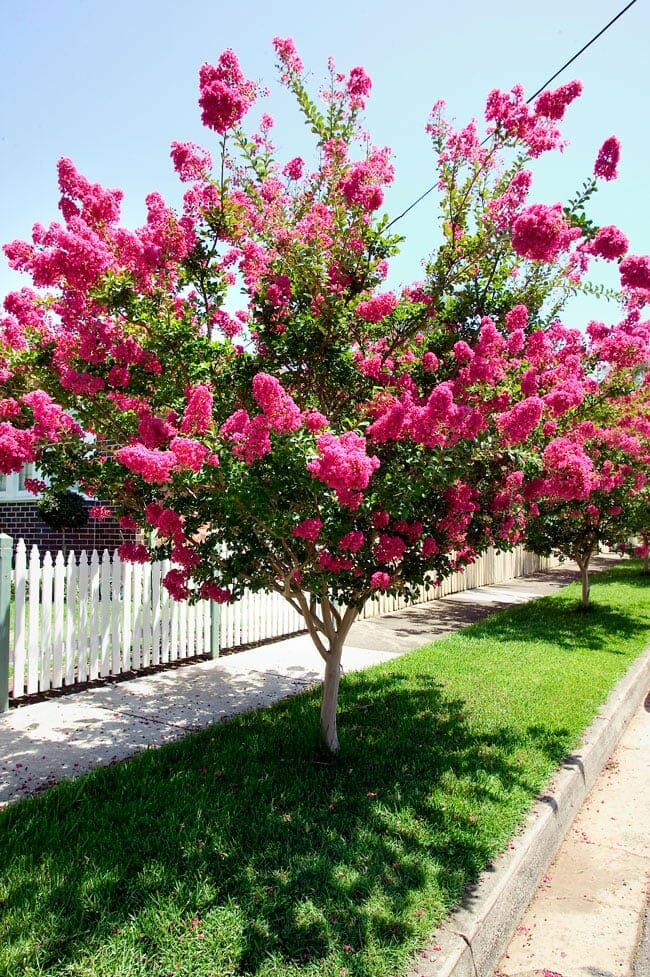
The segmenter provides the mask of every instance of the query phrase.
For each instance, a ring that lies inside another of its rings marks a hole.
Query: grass
[[[512,609],[383,666],[347,676],[342,685],[340,712],[341,753],[334,760],[322,753],[316,740],[319,698],[315,691],[236,719],[8,807],[0,815],[0,974],[58,977],[218,977],[243,974],[258,977],[385,977],[405,971],[410,956],[515,832],[542,786],[650,637],[650,582],[632,562],[595,576],[592,587],[593,611],[580,614],[576,585],[546,599]]]

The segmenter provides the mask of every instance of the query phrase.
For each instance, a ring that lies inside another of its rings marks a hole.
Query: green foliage
[[[89,518],[87,504],[81,495],[71,490],[65,491],[47,491],[38,499],[37,510],[39,516],[52,530],[59,531],[82,528],[87,525]]]

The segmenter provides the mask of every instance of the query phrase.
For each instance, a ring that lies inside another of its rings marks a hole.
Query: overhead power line
[[[556,79],[564,70],[574,62],[619,19],[638,1],[636,0],[630,0],[630,2],[581,48],[552,75],[526,100],[526,104],[528,104],[546,89],[550,83]],[[386,225],[386,229],[390,228],[399,220],[407,214],[435,189],[436,184],[433,184],[414,201],[401,213]]]

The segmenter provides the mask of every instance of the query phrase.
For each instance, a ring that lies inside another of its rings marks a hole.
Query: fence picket
[[[123,594],[121,585],[122,577],[122,563],[116,551],[113,557],[111,572],[111,671],[114,676],[122,672],[122,648],[120,628],[120,619],[121,601]]]
[[[77,667],[78,675],[78,681],[85,682],[88,676],[88,605],[89,571],[87,553],[82,550],[79,557],[78,572],[78,609],[79,613],[77,637],[78,657]]]
[[[51,554],[48,550],[44,556],[41,569],[40,635],[39,664],[39,691],[46,691],[51,687],[51,679],[52,627],[53,583],[53,563]]]
[[[40,576],[40,562],[37,547],[33,546],[30,552],[28,575],[28,598],[27,665],[28,669],[27,684],[27,694],[38,692],[39,668],[39,632]]]
[[[113,605],[111,590],[111,564],[109,552],[105,549],[102,554],[100,576],[101,604],[100,622],[101,634],[101,656],[99,670],[102,677],[109,675],[111,668],[111,610]]]
[[[54,628],[52,658],[52,688],[60,688],[63,683],[64,618],[65,612],[65,566],[63,554],[60,550],[56,557],[54,565],[54,607],[53,622]]]
[[[100,592],[99,559],[96,549],[91,556],[89,578],[89,647],[90,651],[89,660],[89,677],[91,681],[97,679],[99,674],[100,609],[99,604]]]
[[[26,590],[27,568],[26,548],[24,540],[20,539],[16,547],[14,566],[14,640],[12,693],[14,697],[23,696],[25,689],[25,657],[26,653],[25,636]]]
[[[72,686],[75,681],[75,667],[77,644],[75,639],[74,614],[74,609],[77,604],[77,565],[74,557],[74,553],[70,552],[66,564],[66,600],[65,623],[65,686]]]

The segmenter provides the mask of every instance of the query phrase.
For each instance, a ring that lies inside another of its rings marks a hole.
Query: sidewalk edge
[[[459,906],[444,924],[433,933],[428,944],[422,948],[408,973],[408,977],[490,977],[507,946],[525,909],[535,893],[577,812],[647,693],[650,682],[650,644],[614,688],[609,697],[585,732],[580,747],[566,757],[536,802],[521,832],[513,838],[511,844],[465,893]]]

